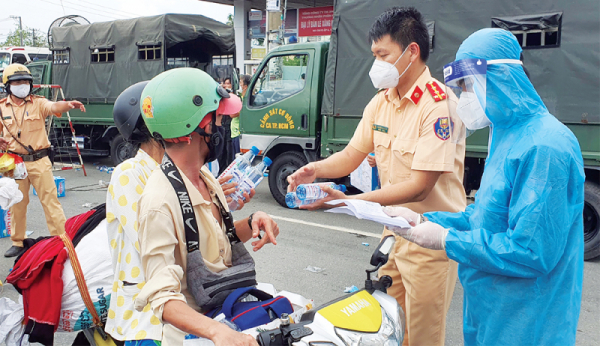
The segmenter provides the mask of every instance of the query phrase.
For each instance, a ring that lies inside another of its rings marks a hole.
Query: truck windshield
[[[308,54],[293,54],[295,55],[272,56],[260,72],[259,77],[253,87],[250,105],[254,107],[260,107],[267,106],[291,96],[303,90],[306,83],[306,77],[308,62]]]
[[[10,64],[10,53],[0,53],[0,69],[3,69]]]
[[[43,74],[45,67],[44,65],[36,65],[30,66],[32,65],[28,66],[28,67],[32,75],[34,84],[42,84],[42,80]]]

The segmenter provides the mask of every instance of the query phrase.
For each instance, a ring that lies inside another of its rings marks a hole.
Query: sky
[[[21,16],[23,27],[35,28],[47,33],[49,27],[54,20],[62,16],[74,14],[83,16],[91,22],[99,22],[169,13],[200,14],[225,23],[229,14],[233,12],[233,6],[224,5],[211,3],[207,1],[189,0],[55,0],[27,0],[9,1],[3,1],[0,10],[0,42],[4,42],[9,32],[14,29],[18,20],[13,19],[8,16]]]

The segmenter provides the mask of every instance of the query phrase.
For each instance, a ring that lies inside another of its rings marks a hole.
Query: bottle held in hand
[[[290,192],[286,194],[286,199],[285,197],[286,205],[290,208],[297,208],[303,205],[306,205],[311,204],[317,201],[318,200],[300,200],[295,192]]]
[[[346,186],[342,184],[338,185],[332,182],[327,182],[323,183],[303,184],[297,186],[296,193],[297,197],[301,200],[318,200],[323,198],[327,196],[328,194],[322,190],[322,187],[328,186],[334,189],[342,192],[346,192]]]
[[[247,170],[251,167],[251,163],[259,152],[259,149],[254,145],[249,151],[242,155],[237,157],[219,176],[219,178],[229,175],[234,176],[227,183],[235,182],[239,184]]]
[[[245,202],[244,193],[250,194],[251,190],[257,187],[264,178],[264,173],[272,163],[271,159],[267,157],[264,157],[263,161],[256,166],[249,169],[241,182],[238,186],[237,192],[231,195],[233,201],[229,205],[231,211],[236,211],[239,207],[238,201],[241,200]]]

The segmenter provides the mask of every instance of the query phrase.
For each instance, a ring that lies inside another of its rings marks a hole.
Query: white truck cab
[[[31,61],[45,60],[49,60],[51,56],[51,52],[48,48],[38,47],[0,47],[0,72],[4,70],[5,67],[12,63],[18,63],[25,64]]]

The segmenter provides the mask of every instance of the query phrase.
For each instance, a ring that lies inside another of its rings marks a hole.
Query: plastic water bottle
[[[234,177],[227,182],[240,182],[246,172],[251,165],[252,162],[255,157],[259,153],[259,149],[254,145],[249,151],[242,155],[237,157],[219,176],[219,178],[229,175],[231,175]]]
[[[323,183],[303,184],[299,185],[296,190],[297,197],[302,200],[317,200],[325,197],[329,195],[320,188],[327,186],[339,191],[346,192],[346,186],[341,184],[337,185],[332,182],[327,182]]]
[[[239,206],[238,201],[239,200],[245,201],[244,193],[250,193],[251,189],[256,188],[264,178],[264,174],[268,167],[272,164],[272,160],[268,157],[264,157],[263,161],[254,167],[251,167],[247,172],[237,190],[232,196],[232,201],[229,205],[231,211],[237,210]]]
[[[286,204],[289,208],[297,208],[303,205],[306,205],[311,204],[317,201],[318,200],[300,200],[297,196],[296,192],[291,192],[287,193],[285,198]]]

